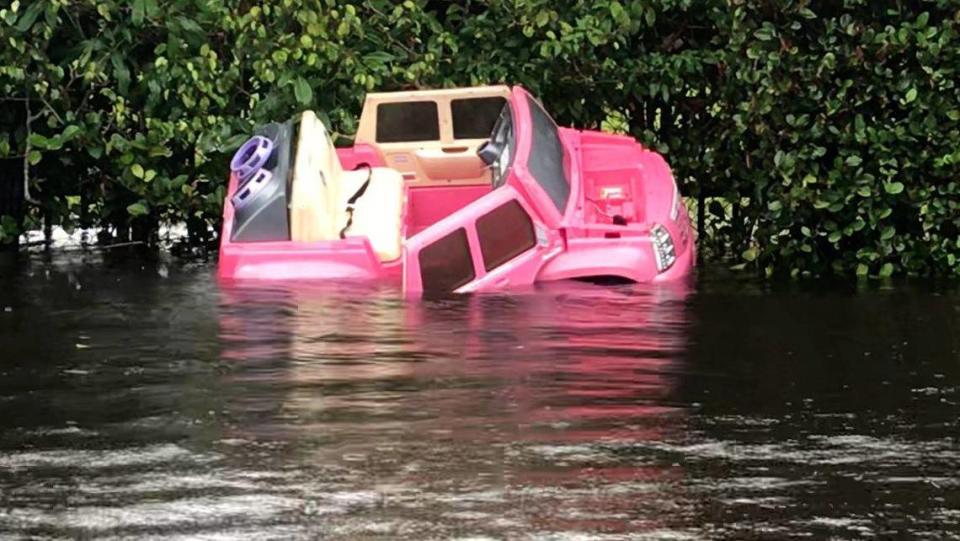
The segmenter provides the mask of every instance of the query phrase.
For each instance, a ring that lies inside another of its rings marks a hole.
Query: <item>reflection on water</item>
[[[340,467],[345,483],[324,487],[310,500],[330,532],[346,535],[432,531],[445,535],[459,531],[518,534],[531,531],[632,531],[640,519],[650,528],[670,528],[659,516],[668,502],[643,502],[663,484],[676,481],[680,469],[609,454],[624,444],[662,439],[684,412],[667,400],[680,369],[677,356],[684,344],[686,287],[609,289],[579,283],[519,296],[478,296],[420,302],[401,301],[394,291],[358,291],[350,288],[232,289],[220,292],[222,357],[245,367],[225,375],[225,385],[244,392],[230,393],[228,410],[263,413],[257,422],[240,425],[226,437],[240,446],[263,440],[289,441],[301,464]],[[557,516],[556,506],[570,508]]]
[[[669,286],[554,284],[521,294],[408,301],[389,288],[363,285],[219,287],[207,265],[74,255],[0,271],[0,536],[208,538],[448,538],[659,539],[907,536],[941,538],[960,530],[960,449],[957,444],[960,385],[960,301],[950,289],[812,292],[763,289],[725,279]]]

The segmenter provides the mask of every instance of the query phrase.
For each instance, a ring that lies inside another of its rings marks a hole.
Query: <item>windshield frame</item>
[[[538,100],[530,94],[526,94],[530,127],[530,143],[526,161],[526,169],[534,181],[549,198],[560,215],[564,215],[572,195],[572,184],[567,165],[569,160],[557,125]]]
[[[580,195],[578,167],[579,163],[575,143],[571,143],[569,130],[559,128],[537,99],[522,87],[514,86],[507,103],[513,130],[505,130],[499,118],[487,143],[492,143],[498,133],[513,135],[506,159],[511,163],[502,168],[503,173],[494,181],[494,167],[500,165],[499,156],[491,163],[491,181],[494,190],[509,184],[526,201],[542,223],[550,228],[562,228],[568,219],[568,214],[576,208]],[[553,159],[545,159],[539,154],[544,148],[545,141]],[[532,154],[534,161],[529,161]]]
[[[514,127],[513,113],[510,101],[507,99],[491,132],[490,143],[495,145],[506,142],[495,161],[490,164],[491,180],[494,190],[506,183],[510,176],[512,165],[516,156],[517,136]]]

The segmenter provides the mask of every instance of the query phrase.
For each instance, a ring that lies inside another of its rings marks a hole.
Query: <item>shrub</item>
[[[317,108],[346,140],[353,133],[365,91],[507,82],[522,84],[538,94],[562,124],[627,131],[668,157],[685,192],[697,199],[703,256],[771,275],[960,274],[960,185],[960,96],[955,82],[960,64],[960,9],[953,1],[738,1],[498,0],[462,2],[363,0],[265,3],[204,0],[29,0],[0,8],[0,105],[0,158],[25,159],[30,166],[30,220],[65,225],[101,225],[119,235],[148,239],[162,221],[186,221],[192,236],[203,241],[220,216],[228,157],[255,124],[290,116],[301,108]]]

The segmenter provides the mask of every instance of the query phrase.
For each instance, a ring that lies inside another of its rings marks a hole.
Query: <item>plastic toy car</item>
[[[368,94],[353,147],[335,149],[325,126],[308,110],[295,122],[265,126],[235,154],[224,210],[219,267],[221,278],[275,280],[350,279],[400,280],[406,292],[476,292],[571,278],[614,277],[640,282],[672,280],[688,274],[695,262],[695,244],[688,214],[666,161],[630,137],[557,127],[542,105],[522,87],[489,87]]]

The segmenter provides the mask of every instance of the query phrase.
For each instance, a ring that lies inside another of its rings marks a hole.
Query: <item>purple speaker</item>
[[[265,186],[268,184],[273,175],[266,169],[260,169],[250,177],[248,181],[238,188],[236,192],[231,199],[231,201],[235,209],[245,206],[249,201],[253,200],[255,195]]]
[[[230,167],[233,172],[237,174],[241,185],[253,177],[255,173],[265,165],[270,157],[274,147],[272,140],[262,136],[253,136],[240,147],[233,157],[230,163]]]

